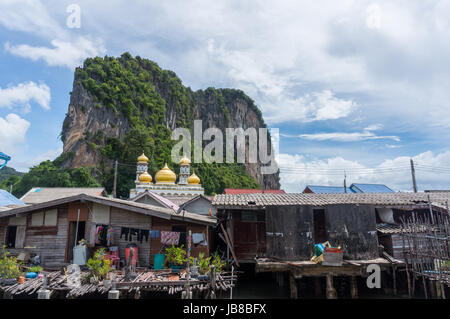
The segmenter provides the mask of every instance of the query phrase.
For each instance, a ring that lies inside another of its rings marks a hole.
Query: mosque
[[[190,161],[185,155],[180,161],[180,170],[178,182],[176,184],[177,177],[175,173],[170,169],[166,163],[164,167],[155,174],[155,183],[153,183],[153,178],[148,172],[148,163],[149,159],[143,154],[137,158],[137,165],[135,185],[135,189],[130,189],[130,199],[131,199],[148,190],[152,192],[163,196],[168,195],[173,195],[191,197],[204,194],[204,190],[200,183],[200,178],[194,173],[190,174]]]

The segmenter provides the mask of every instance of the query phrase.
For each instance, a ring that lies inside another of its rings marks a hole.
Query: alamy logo
[[[276,155],[278,154],[279,142],[279,129],[271,129],[270,133],[272,140],[269,139],[268,128],[248,128],[245,130],[242,128],[225,128],[225,144],[222,130],[215,128],[208,128],[203,132],[202,120],[194,120],[193,141],[190,130],[186,128],[176,128],[172,133],[171,140],[181,140],[172,148],[171,155],[173,162],[179,162],[183,154],[191,154],[191,145],[194,145],[193,158],[193,163],[234,163],[236,159],[236,163],[261,163],[261,174],[273,174],[278,171],[278,167],[276,163]],[[211,141],[206,145],[203,149],[203,141]]]
[[[76,28],[81,28],[81,9],[79,5],[77,4],[71,4],[66,8],[66,12],[70,14],[67,18],[66,23],[67,27],[71,29]]]
[[[381,269],[379,265],[375,264],[369,264],[366,270],[367,273],[371,273],[368,277],[366,281],[367,287],[370,289],[377,288],[381,288]]]

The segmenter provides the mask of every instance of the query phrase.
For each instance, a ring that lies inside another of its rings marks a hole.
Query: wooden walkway
[[[113,272],[111,277],[117,290],[124,294],[134,294],[140,291],[149,291],[162,292],[171,295],[184,291],[187,283],[193,293],[206,293],[206,297],[211,296],[211,292],[228,291],[233,288],[237,279],[236,275],[223,272],[214,276],[214,280],[202,281],[192,277],[189,281],[184,276],[185,271],[179,273],[173,273],[169,271],[150,271],[137,271],[137,277],[131,281],[126,279],[124,272],[120,271]],[[91,294],[106,294],[111,290],[111,286],[105,286],[102,282],[93,284],[89,283],[81,284],[78,288],[68,285],[66,275],[60,271],[46,272],[47,280],[47,284],[46,288],[51,291],[53,297],[57,292],[62,293],[64,297],[69,299],[78,298]],[[0,290],[6,298],[14,298],[14,296],[34,295],[43,288],[44,278],[35,278],[33,279],[28,279],[22,284],[17,283],[10,286],[0,286]],[[81,283],[85,282],[89,272],[81,272]]]

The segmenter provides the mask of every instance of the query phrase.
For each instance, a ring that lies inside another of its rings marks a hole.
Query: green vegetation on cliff
[[[82,68],[77,68],[75,72],[74,86],[80,83],[91,95],[96,109],[113,110],[116,119],[125,118],[129,129],[121,139],[104,135],[103,131],[85,133],[82,142],[86,144],[89,151],[96,152],[101,159],[99,166],[90,168],[62,169],[61,164],[74,154],[64,154],[53,162],[44,162],[33,168],[19,180],[14,183],[14,193],[19,196],[33,186],[97,186],[101,183],[110,193],[113,183],[113,162],[117,159],[120,163],[118,171],[118,196],[128,197],[130,189],[134,187],[136,157],[144,151],[149,158],[149,173],[153,175],[167,163],[177,174],[179,170],[178,164],[171,162],[171,149],[176,142],[170,139],[171,130],[166,126],[166,117],[167,107],[171,106],[176,114],[176,127],[190,128],[194,118],[193,112],[196,104],[196,93],[184,86],[174,72],[161,69],[155,62],[137,57],[133,58],[128,52],[120,57],[90,58],[85,60]],[[260,188],[259,184],[245,172],[244,166],[239,164],[203,164],[194,164],[192,168],[200,178],[206,194],[222,193],[225,187],[242,188]],[[214,94],[226,119],[229,120],[230,115],[225,105],[226,101],[235,98],[241,98],[253,109],[265,127],[261,113],[252,100],[239,90],[209,88],[200,94]],[[61,140],[65,142],[68,123],[66,117],[61,134]],[[85,115],[88,111],[85,106],[78,106]],[[111,127],[119,124],[112,122]]]

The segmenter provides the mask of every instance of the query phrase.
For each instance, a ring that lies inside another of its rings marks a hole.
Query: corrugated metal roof
[[[26,204],[32,204],[41,203],[61,198],[73,196],[81,194],[85,194],[95,196],[100,196],[106,190],[101,187],[71,188],[73,187],[34,187],[22,196],[21,200]]]
[[[393,193],[394,191],[385,185],[381,184],[368,184],[358,183],[354,183],[349,187],[351,188],[353,192],[358,193]]]
[[[24,203],[13,195],[8,192],[5,190],[0,189],[0,207],[12,205],[24,205]]]
[[[213,205],[219,208],[248,207],[257,207],[287,205],[303,205],[320,206],[336,204],[365,204],[389,206],[410,206],[428,202],[427,196],[430,196],[432,203],[440,205],[446,205],[446,201],[450,201],[450,193],[404,193],[396,192],[394,193],[364,193],[330,194],[287,193],[285,194],[244,194],[238,195],[224,194],[216,195],[213,201]]]
[[[176,214],[173,209],[146,204],[133,202],[128,200],[124,200],[99,196],[95,196],[84,194],[77,194],[77,195],[61,198],[45,202],[16,208],[5,211],[0,211],[0,218],[7,217],[18,214],[30,212],[73,202],[77,202],[83,200],[119,208],[143,214],[162,218],[172,220],[183,220],[187,222],[199,223],[209,225],[213,225],[216,223],[216,219],[211,217],[188,212]]]
[[[309,188],[313,193],[320,194],[324,194],[341,193],[345,193],[345,190],[343,186],[342,187],[338,186],[323,186],[307,185],[306,188]],[[347,187],[347,193],[352,193],[352,190]]]

